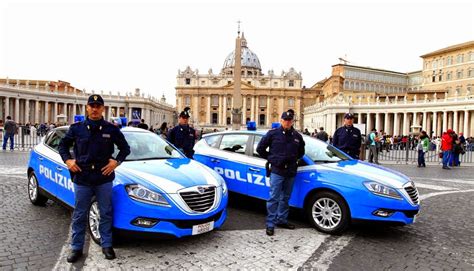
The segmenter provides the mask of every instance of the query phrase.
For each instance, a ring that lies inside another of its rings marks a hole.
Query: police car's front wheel
[[[37,179],[36,175],[32,172],[29,174],[28,181],[28,192],[29,198],[31,202],[33,205],[44,206],[48,199],[48,198],[43,195],[40,192],[40,188]]]
[[[306,207],[306,213],[314,227],[319,231],[331,234],[338,234],[344,231],[350,223],[350,212],[346,202],[341,196],[333,192],[327,191],[322,192],[319,192],[311,196]]]
[[[89,207],[88,218],[88,226],[89,232],[91,237],[94,242],[100,245],[100,234],[99,229],[100,219],[100,215],[98,203],[94,198],[91,203]]]

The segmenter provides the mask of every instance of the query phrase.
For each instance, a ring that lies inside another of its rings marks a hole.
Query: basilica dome
[[[246,40],[244,36],[242,36],[241,58],[242,59],[241,64],[242,68],[252,68],[261,71],[261,67],[259,59],[255,53],[250,50],[247,46]],[[229,54],[226,58],[224,62],[223,69],[233,68],[235,64],[235,50]]]

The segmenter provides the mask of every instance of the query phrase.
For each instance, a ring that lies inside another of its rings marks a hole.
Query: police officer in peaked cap
[[[187,157],[192,159],[194,154],[193,148],[196,140],[196,134],[194,128],[190,127],[188,123],[190,116],[189,109],[191,108],[187,107],[179,114],[178,125],[171,129],[168,133],[167,137],[168,141],[183,152]]]
[[[262,158],[267,159],[270,164],[271,169],[270,180],[270,196],[267,205],[266,234],[270,236],[274,234],[274,230],[275,226],[288,229],[293,229],[296,227],[288,222],[289,207],[288,202],[293,188],[294,178],[296,176],[298,159],[302,158],[305,152],[305,143],[301,134],[296,131],[293,127],[294,115],[294,111],[290,109],[281,115],[280,127],[270,130],[260,141],[257,147],[257,152]]]
[[[98,204],[100,215],[100,222],[99,229],[102,251],[106,259],[114,259],[115,255],[112,245],[112,182],[115,177],[114,171],[125,159],[130,153],[130,148],[119,128],[103,119],[104,105],[103,98],[99,95],[91,95],[88,99],[86,109],[88,117],[83,121],[77,122],[71,125],[64,138],[60,141],[59,150],[62,159],[66,164],[71,174],[74,185],[75,199],[75,206],[72,221],[72,250],[67,258],[67,262],[76,262],[82,255],[87,222],[88,210],[94,195]],[[116,157],[113,157],[114,145],[118,147],[119,151]],[[68,149],[73,146],[74,158]]]
[[[352,113],[346,113],[344,116],[344,125],[336,130],[333,136],[333,145],[346,153],[350,156],[355,159],[359,159],[360,149],[362,141],[361,133],[359,129],[353,126],[354,116]]]

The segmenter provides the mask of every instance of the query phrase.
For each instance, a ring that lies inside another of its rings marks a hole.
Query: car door
[[[216,156],[214,156],[216,166],[212,168],[223,177],[230,191],[231,191],[247,195],[247,188],[249,180],[247,175],[248,169],[248,163],[246,154],[248,147],[250,135],[246,134],[224,134],[216,151]]]
[[[51,186],[53,190],[54,196],[65,203],[71,206],[74,206],[74,189],[69,170],[67,168],[65,164],[60,156],[58,151],[59,143],[64,136],[67,132],[67,129],[57,129],[50,139],[46,144],[48,148],[47,153],[47,158],[44,163],[45,167],[44,171],[47,171],[46,175]]]
[[[269,190],[270,184],[269,179],[266,175],[266,170],[265,165],[267,161],[259,156],[256,150],[257,146],[261,139],[262,139],[263,135],[253,135],[250,139],[250,147],[247,153],[247,175],[249,180],[248,185],[248,195],[254,197],[261,199],[267,200],[269,196]]]
[[[47,135],[42,143],[35,147],[34,151],[32,152],[30,165],[34,165],[35,173],[38,181],[39,187],[47,192],[53,196],[56,196],[57,189],[55,183],[50,179],[53,179],[54,173],[53,173],[51,160],[48,158],[51,153],[51,150],[48,146],[48,144],[55,135],[54,131]]]

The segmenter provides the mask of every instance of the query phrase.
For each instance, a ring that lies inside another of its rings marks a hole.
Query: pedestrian
[[[190,127],[188,123],[190,118],[189,107],[185,107],[183,111],[179,114],[178,125],[173,128],[174,129],[169,130],[167,137],[169,142],[171,143],[187,156],[187,157],[192,159],[194,152],[193,148],[196,140],[197,139],[196,134],[194,128]]]
[[[141,119],[141,121],[137,126],[137,127],[142,129],[147,130],[149,129],[148,125],[146,124],[144,119]]]
[[[62,159],[66,164],[71,174],[74,185],[75,199],[75,204],[72,222],[72,234],[71,251],[67,258],[67,262],[76,262],[82,255],[89,207],[93,196],[97,199],[100,215],[100,223],[99,228],[102,251],[106,259],[115,259],[115,253],[112,247],[112,182],[115,177],[114,171],[125,159],[130,153],[130,148],[119,128],[104,120],[102,116],[104,109],[104,101],[100,95],[91,95],[88,99],[86,109],[88,117],[84,121],[73,123],[59,145],[59,152]],[[114,152],[114,145],[116,145],[119,151],[116,157],[111,156]],[[69,149],[73,145],[74,159],[71,155]]]
[[[304,135],[308,135],[309,137],[310,133],[307,128],[305,128],[303,133]]]
[[[333,145],[346,153],[351,157],[355,159],[359,159],[360,150],[362,138],[361,133],[359,129],[353,126],[354,116],[352,113],[346,113],[344,116],[344,125],[336,130],[333,136]]]
[[[156,133],[161,137],[166,140],[167,139],[167,135],[168,131],[167,122],[163,122],[160,127],[157,131]]]
[[[316,134],[316,138],[322,141],[327,142],[328,140],[328,134],[325,132],[323,127],[320,127],[319,129],[320,131]]]
[[[10,150],[13,151],[14,149],[14,136],[17,130],[17,125],[15,121],[13,120],[12,120],[11,116],[7,116],[6,119],[4,126],[4,132],[2,149],[5,150],[6,150],[7,145],[7,141],[10,140]]]
[[[369,147],[369,162],[372,163],[379,164],[378,159],[378,154],[379,152],[377,147],[377,143],[379,140],[378,138],[376,129],[374,127],[368,137],[368,138],[367,142]]]
[[[443,165],[442,169],[451,169],[448,165],[451,158],[453,145],[452,136],[452,130],[448,128],[447,132],[444,132],[441,139],[441,149],[443,154],[442,159]]]
[[[305,143],[302,136],[293,127],[294,111],[290,109],[281,115],[280,126],[267,132],[265,136],[260,141],[257,147],[257,151],[261,158],[267,159],[271,169],[270,180],[270,193],[267,205],[266,234],[270,236],[274,235],[274,230],[275,226],[288,229],[295,229],[294,225],[288,222],[289,207],[288,203],[293,187],[294,179],[298,168],[297,161],[305,154]]]
[[[418,142],[417,146],[418,154],[418,167],[426,167],[425,160],[425,154],[428,152],[430,144],[430,140],[426,132],[427,131],[421,131]]]

